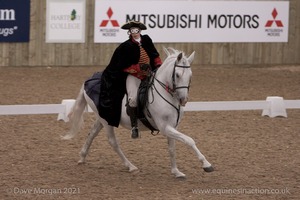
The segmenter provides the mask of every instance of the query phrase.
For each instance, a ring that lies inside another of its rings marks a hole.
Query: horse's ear
[[[167,57],[170,56],[170,53],[166,47],[163,47],[164,52],[166,53]]]
[[[195,51],[188,57],[188,62],[191,64],[192,63],[194,59]]]
[[[177,52],[174,48],[170,47],[167,48],[169,49],[167,50],[172,51],[173,54],[176,54]],[[170,52],[170,54],[171,54],[171,53]]]
[[[177,56],[177,61],[179,62],[182,58],[183,55],[182,52]]]

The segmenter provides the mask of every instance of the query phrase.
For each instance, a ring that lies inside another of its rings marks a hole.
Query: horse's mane
[[[158,74],[164,74],[166,80],[172,80],[172,71],[174,68],[175,61],[180,53],[182,53],[183,57],[185,57],[183,52],[175,49],[171,47],[166,48],[164,47],[163,49],[167,56],[163,62],[162,66],[158,69]]]

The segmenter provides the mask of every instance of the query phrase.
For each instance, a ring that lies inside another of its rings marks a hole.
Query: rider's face
[[[130,31],[131,36],[135,39],[139,39],[140,37],[140,29],[138,28],[131,28]]]

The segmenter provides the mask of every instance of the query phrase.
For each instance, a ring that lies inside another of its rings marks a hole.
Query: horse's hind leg
[[[80,152],[80,161],[79,159],[78,164],[83,164],[88,153],[91,145],[94,139],[99,133],[103,126],[100,121],[101,120],[97,119],[94,124],[92,128],[89,133],[84,145],[83,146]]]
[[[118,154],[124,164],[129,170],[129,172],[132,172],[138,170],[138,168],[131,163],[126,157],[119,146],[119,145],[115,136],[114,129],[112,126],[105,126],[108,139],[109,143],[117,154]]]
[[[168,137],[167,136],[168,140],[168,148],[170,156],[171,162],[171,173],[175,175],[176,178],[185,178],[185,174],[184,174],[178,170],[176,162],[176,158],[175,143],[175,139]]]

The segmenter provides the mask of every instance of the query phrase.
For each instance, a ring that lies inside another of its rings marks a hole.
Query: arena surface
[[[125,199],[208,199],[212,200],[237,199],[300,199],[300,109],[288,110],[288,118],[276,118],[262,117],[260,111],[186,112],[179,128],[180,131],[194,138],[198,147],[216,169],[214,173],[204,173],[193,151],[182,143],[177,142],[177,160],[179,169],[187,175],[187,179],[176,179],[170,172],[170,165],[166,139],[161,135],[153,136],[148,132],[143,132],[141,139],[135,140],[130,139],[130,132],[122,128],[116,130],[120,145],[127,156],[141,171],[132,175],[123,167],[119,158],[109,145],[103,131],[95,139],[85,165],[77,165],[80,151],[94,118],[93,114],[86,114],[85,127],[77,137],[70,141],[62,141],[59,137],[67,132],[69,124],[56,120],[58,115],[40,115],[0,116],[0,156],[0,199]],[[288,100],[300,99],[300,66],[193,66],[193,77],[189,101],[264,100],[268,96],[281,96]],[[61,103],[62,99],[75,99],[83,81],[95,72],[104,69],[100,67],[33,67],[15,68],[1,67],[0,72],[0,105],[15,104],[53,104]]]

